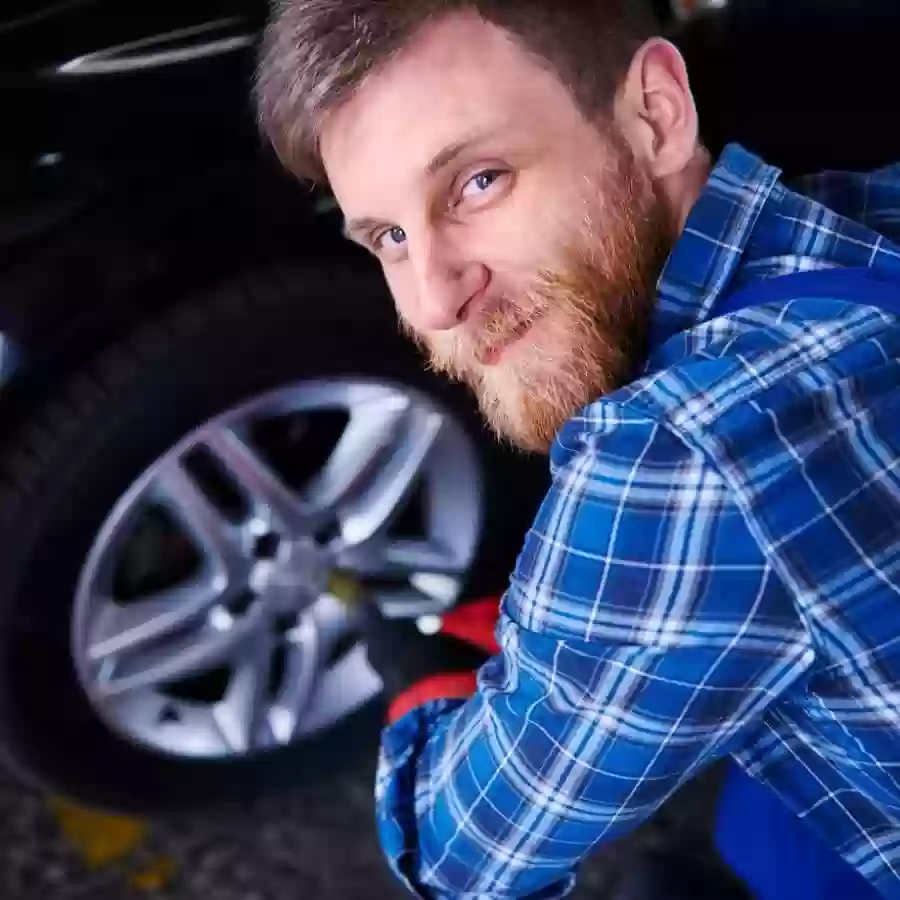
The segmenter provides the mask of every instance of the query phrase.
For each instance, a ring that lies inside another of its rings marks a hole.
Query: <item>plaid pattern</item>
[[[702,767],[728,754],[765,783],[888,897],[900,897],[900,411],[900,328],[886,312],[833,300],[801,300],[710,318],[716,298],[757,278],[826,267],[871,266],[900,278],[900,250],[881,233],[900,232],[900,167],[865,175],[827,174],[803,183],[808,197],[784,187],[777,172],[738,146],[730,146],[717,164],[660,279],[654,347],[644,378],[590,405],[564,427],[551,453],[553,485],[531,528],[501,608],[498,636],[502,651],[479,671],[477,693],[468,701],[440,701],[418,708],[384,731],[376,791],[380,837],[394,870],[420,897],[561,897],[572,887],[577,862],[594,848],[642,821]]]

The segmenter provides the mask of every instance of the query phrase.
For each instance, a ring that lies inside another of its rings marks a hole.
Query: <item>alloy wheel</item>
[[[79,679],[98,715],[118,734],[156,751],[181,756],[215,758],[244,756],[291,744],[339,721],[379,693],[381,687],[354,632],[354,602],[376,602],[387,615],[414,617],[439,612],[455,603],[479,543],[483,511],[479,463],[473,443],[451,413],[429,397],[407,386],[357,379],[308,381],[261,395],[203,424],[146,469],[117,502],[99,531],[77,582],[71,646]]]

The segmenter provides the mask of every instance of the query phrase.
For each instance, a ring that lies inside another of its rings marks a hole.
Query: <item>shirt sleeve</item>
[[[384,731],[376,791],[379,834],[394,872],[420,897],[557,898],[572,889],[576,864],[601,843],[636,826],[704,765],[740,746],[751,736],[767,706],[800,677],[812,661],[808,638],[781,583],[777,581],[717,471],[666,425],[644,417],[624,417],[585,429],[577,419],[561,435],[554,452],[554,481],[529,533],[504,600],[497,637],[502,651],[479,671],[477,691],[468,701],[435,701],[412,711]]]

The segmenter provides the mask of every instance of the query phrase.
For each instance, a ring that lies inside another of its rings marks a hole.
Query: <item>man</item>
[[[496,433],[531,451],[549,452],[553,479],[501,604],[497,653],[474,674],[481,657],[459,636],[424,645],[373,616],[371,658],[394,693],[376,789],[381,840],[395,872],[422,897],[561,897],[569,890],[576,865],[590,852],[650,816],[679,786],[716,760],[731,756],[774,797],[793,829],[825,848],[858,888],[900,898],[900,575],[900,328],[892,314],[827,287],[810,296],[785,296],[719,317],[716,307],[742,290],[801,272],[866,271],[900,280],[900,249],[887,238],[900,208],[900,172],[821,176],[796,194],[761,160],[733,144],[714,162],[698,139],[698,117],[682,57],[627,0],[284,0],[272,21],[260,67],[258,93],[262,121],[286,165],[302,177],[328,181],[346,217],[346,233],[379,258],[403,323],[439,370],[470,384]]]

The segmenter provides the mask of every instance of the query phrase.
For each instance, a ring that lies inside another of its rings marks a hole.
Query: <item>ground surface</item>
[[[0,781],[0,896],[9,900],[70,900],[77,897],[98,900],[284,900],[293,896],[321,900],[399,900],[406,895],[396,888],[382,861],[372,829],[371,772],[360,768],[316,784],[287,786],[281,796],[263,798],[235,809],[200,812],[149,822],[100,816],[46,798],[9,781]],[[585,866],[575,900],[612,897],[612,883],[622,868],[634,864],[636,846],[671,843],[674,836],[703,831],[710,790],[702,788],[679,800],[675,812],[631,839],[613,845]],[[720,890],[709,896],[727,900]]]

